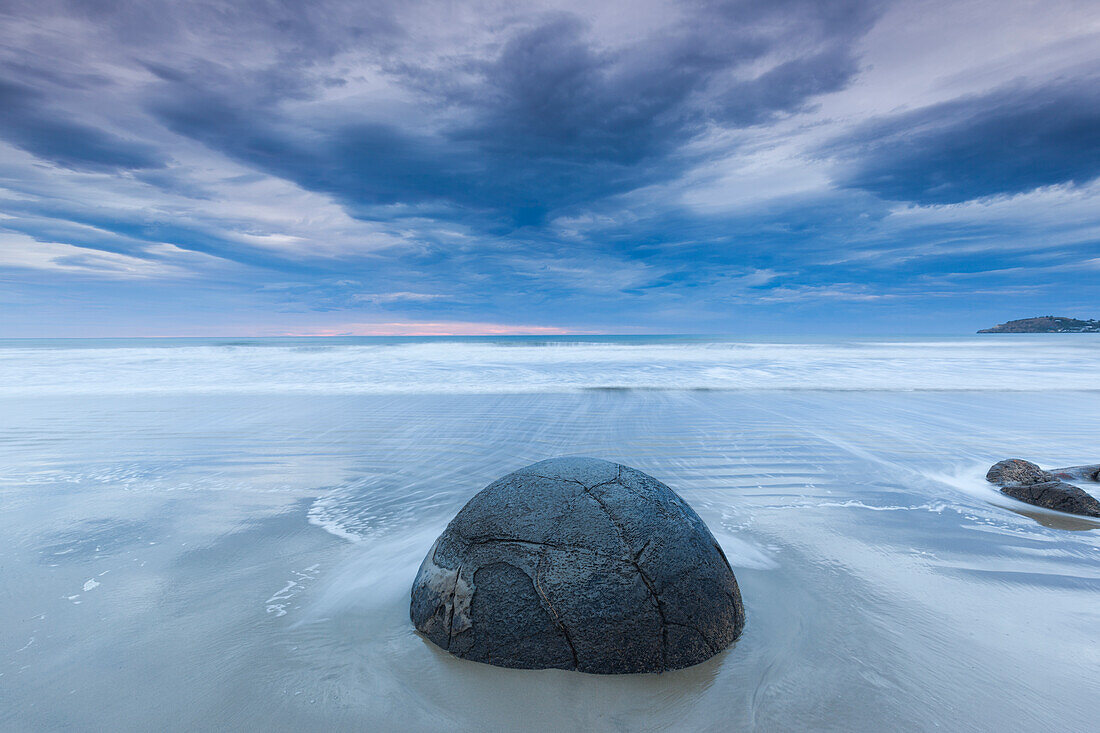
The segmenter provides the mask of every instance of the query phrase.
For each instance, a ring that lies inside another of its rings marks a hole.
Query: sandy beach
[[[0,727],[7,729],[464,729],[593,730],[728,729],[961,730],[1088,729],[1097,712],[1100,525],[1034,509],[999,494],[982,476],[995,458],[1024,454],[1044,466],[1092,460],[1100,431],[1100,392],[1080,389],[1100,344],[1070,337],[1032,343],[1023,338],[1011,349],[1005,340],[793,343],[697,342],[668,349],[664,343],[469,343],[168,345],[128,344],[4,344],[0,357],[10,382],[0,399],[0,524],[5,590],[0,619]],[[590,455],[632,464],[673,486],[698,512],[723,546],[742,588],[749,623],[734,646],[698,667],[664,674],[605,677],[558,671],[503,670],[450,657],[416,635],[407,617],[410,582],[431,541],[470,496],[504,472],[555,455]],[[443,390],[431,380],[432,368],[451,361],[458,376],[491,369],[500,383],[531,379],[538,387],[505,395]],[[703,380],[713,351],[724,352],[727,372],[710,372],[712,382],[741,373],[751,388],[609,389],[605,378]],[[347,374],[394,371],[396,363],[409,375],[399,390],[365,380],[360,391],[342,387]],[[891,371],[941,383],[941,389],[883,389]],[[1021,347],[1048,377],[1027,388],[1016,359]],[[968,379],[994,380],[1018,378],[1009,391],[974,390]],[[805,389],[760,389],[762,381],[805,379]],[[733,355],[762,349],[771,354],[772,367]],[[828,388],[862,373],[870,388]],[[139,362],[147,379],[134,382],[124,370]],[[939,366],[954,352],[954,382]]]

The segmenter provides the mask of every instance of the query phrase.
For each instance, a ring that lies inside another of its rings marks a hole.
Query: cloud
[[[440,321],[429,322],[421,321],[403,322],[349,323],[314,331],[297,331],[286,333],[287,336],[486,336],[509,335],[559,335],[582,334],[586,331],[550,326],[514,325],[508,324],[476,322]]]
[[[65,243],[36,241],[27,236],[0,231],[0,268],[12,268],[38,270],[67,275],[90,276],[95,278],[132,280],[139,279],[186,277],[189,273],[187,268],[181,265],[181,261],[196,254],[184,252],[170,245],[149,248],[143,257],[138,257],[75,246]]]
[[[810,56],[785,62],[771,69],[754,79],[736,84],[722,96],[720,102],[724,108],[724,117],[727,121],[741,125],[752,125],[764,123],[783,113],[791,113],[805,110],[815,97],[845,88],[858,72],[859,64],[850,47],[836,46]]]
[[[1096,260],[1100,229],[1096,153],[1097,67],[1080,1],[1068,0],[991,15],[981,2],[910,4],[872,0],[643,0],[639,2],[382,0],[131,2],[8,0],[0,5],[0,227],[13,237],[0,262],[5,292],[20,292],[67,324],[66,303],[95,304],[104,325],[159,318],[211,323],[209,313],[247,314],[227,326],[277,329],[382,324],[568,325],[609,330],[723,330],[749,322],[768,330],[761,313],[799,313],[798,324],[908,307],[923,295],[993,309],[999,293],[1096,300],[1095,270],[1071,265]],[[134,314],[127,297],[149,306]]]
[[[1084,184],[1100,176],[1100,76],[1086,74],[1039,85],[1014,84],[983,94],[970,96],[871,121],[859,126],[826,148],[824,153],[841,161],[837,179],[841,185],[865,190],[887,199],[929,204],[951,204],[989,196],[1020,193],[1055,184]]]
[[[447,297],[443,295],[435,293],[423,293],[402,291],[400,292],[357,294],[352,298],[357,301],[369,303],[384,304],[406,302],[427,302]]]
[[[774,287],[751,296],[761,302],[781,302],[785,303],[809,301],[843,301],[868,302],[901,297],[896,293],[877,292],[864,285],[845,283],[839,283],[824,286],[802,285],[787,287]]]
[[[110,132],[67,118],[67,112],[62,109],[51,109],[43,93],[28,87],[0,79],[0,137],[44,160],[72,169],[106,172],[126,170],[160,168],[166,165],[167,157],[150,145],[122,138]]]
[[[309,189],[333,195],[358,216],[374,217],[378,207],[398,204],[436,207],[437,216],[484,220],[487,227],[541,224],[549,213],[582,205],[680,174],[690,162],[681,147],[713,126],[738,128],[802,110],[816,96],[845,87],[859,71],[852,45],[875,19],[876,3],[848,0],[825,12],[816,1],[687,3],[677,6],[679,22],[657,24],[628,44],[599,37],[591,22],[572,12],[531,13],[501,25],[482,48],[435,49],[421,61],[413,48],[401,46],[371,52],[365,70],[382,105],[333,104],[318,66],[308,66],[292,80],[283,66],[277,81],[253,68],[238,69],[199,62],[156,71],[161,81],[147,99],[147,110],[176,133],[192,138],[230,157]],[[450,52],[449,64],[433,60]]]

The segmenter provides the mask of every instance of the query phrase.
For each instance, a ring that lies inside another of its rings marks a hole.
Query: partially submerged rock
[[[1051,475],[1035,464],[1021,459],[1007,459],[994,464],[986,474],[987,481],[1002,486],[1013,484],[1020,484],[1024,485],[1044,482],[1052,479]]]
[[[1001,488],[1002,493],[1033,505],[1079,515],[1094,517],[1100,517],[1100,502],[1078,487],[1061,481],[1049,481],[1035,484],[1014,484]]]
[[[1054,469],[1048,472],[1058,479],[1063,480],[1071,479],[1087,481],[1100,482],[1100,464],[1091,464],[1093,465],[1076,466]]]
[[[1019,459],[1008,459],[993,465],[986,476],[987,480],[1001,487],[1001,493],[1036,506],[1089,517],[1100,517],[1100,501],[1078,487],[1061,480],[1067,478],[1096,481],[1100,470],[1100,465],[1078,466],[1045,471],[1035,464]]]
[[[720,547],[701,519],[674,491],[655,479],[632,468],[591,458],[560,458],[539,462],[499,479],[473,497],[435,542],[420,568],[412,589],[411,617],[416,628],[437,645],[461,657],[505,667],[574,669],[594,673],[658,672],[702,663],[737,639],[744,625],[744,610],[736,579]]]

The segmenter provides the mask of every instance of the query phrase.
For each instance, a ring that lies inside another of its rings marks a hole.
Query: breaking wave
[[[1100,339],[1081,334],[1067,337],[1043,335],[1005,338],[976,337],[892,340],[837,340],[799,343],[671,338],[606,337],[602,339],[391,339],[151,340],[0,342],[0,395],[295,393],[322,394],[544,393],[589,390],[702,390],[979,391],[1020,392],[1100,389],[1096,368],[1100,354]]]

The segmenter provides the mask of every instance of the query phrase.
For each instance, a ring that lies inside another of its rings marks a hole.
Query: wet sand
[[[0,610],[0,727],[7,729],[293,729],[710,730],[1089,730],[1100,711],[1100,532],[1005,498],[981,479],[992,460],[1018,455],[1048,466],[1092,461],[1100,436],[1100,393],[965,392],[619,391],[515,395],[83,395],[0,397],[0,561],[5,573]],[[675,487],[704,518],[727,553],[741,585],[749,620],[744,634],[732,649],[695,668],[661,675],[602,677],[563,672],[503,670],[451,658],[415,635],[408,621],[408,587],[425,550],[463,503],[490,480],[529,462],[564,453],[591,455],[632,464]]]

